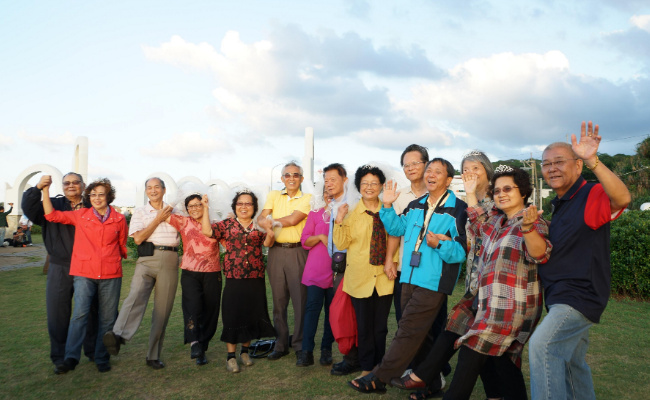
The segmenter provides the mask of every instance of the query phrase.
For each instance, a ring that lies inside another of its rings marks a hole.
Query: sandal
[[[372,373],[365,376],[348,382],[348,385],[354,389],[362,393],[375,393],[382,394],[386,393],[386,387],[384,383],[377,377]]]
[[[442,398],[444,394],[444,390],[439,390],[435,392],[433,392],[429,389],[427,387],[427,389],[415,391],[410,394],[409,397],[410,400],[421,400],[435,398]]]

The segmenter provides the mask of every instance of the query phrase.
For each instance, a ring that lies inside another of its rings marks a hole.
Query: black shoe
[[[199,367],[200,366],[207,364],[208,362],[207,358],[204,352],[200,355],[200,356],[196,358],[196,363]]]
[[[314,365],[314,361],[313,352],[302,351],[300,355],[297,359],[296,366],[303,367]]]
[[[191,359],[195,359],[201,357],[204,353],[202,346],[200,342],[198,342],[191,345]]]
[[[56,375],[64,374],[75,369],[78,362],[76,359],[68,358],[69,359],[65,359],[63,363],[61,364],[56,365],[54,371]]]
[[[274,350],[274,351],[270,353],[267,357],[270,360],[277,360],[289,354],[289,350],[281,351]]]
[[[331,365],[333,361],[332,357],[332,353],[331,350],[327,349],[321,349],[320,365],[325,366]]]
[[[146,363],[146,365],[154,369],[154,370],[158,370],[164,368],[165,366],[163,362],[159,360],[148,360],[147,358]]]
[[[354,372],[360,371],[362,370],[360,365],[351,365],[344,360],[340,362],[335,364],[334,364],[330,372],[331,375],[342,376],[350,374]]]
[[[106,363],[96,364],[97,370],[101,373],[109,372],[111,369],[111,367],[109,363],[107,361]]]
[[[123,341],[121,337],[113,333],[113,331],[107,331],[104,335],[102,339],[105,346],[109,354],[115,356],[119,354],[120,348]]]

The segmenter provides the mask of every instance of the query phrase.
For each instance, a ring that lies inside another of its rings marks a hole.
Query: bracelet
[[[521,232],[522,233],[524,234],[529,233],[535,230],[535,225],[533,224],[530,229],[526,230],[524,230],[520,228]]]
[[[593,171],[597,166],[599,164],[599,160],[598,155],[595,163],[593,167],[589,167],[585,162],[585,166],[589,169]]]

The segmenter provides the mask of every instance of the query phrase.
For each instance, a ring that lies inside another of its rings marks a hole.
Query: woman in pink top
[[[314,364],[313,352],[315,345],[314,340],[322,308],[325,307],[325,315],[321,351],[320,364],[324,366],[332,364],[332,355],[331,351],[334,340],[329,321],[329,309],[334,294],[333,283],[332,260],[327,248],[330,220],[330,213],[327,206],[330,198],[325,194],[323,198],[325,202],[316,202],[321,204],[312,204],[312,210],[308,215],[301,237],[302,247],[309,251],[302,278],[301,283],[307,287],[307,297],[303,327],[302,353],[296,362],[297,366],[306,367]]]
[[[208,362],[205,353],[208,348],[209,343],[216,331],[219,315],[222,284],[219,257],[219,248],[217,240],[203,235],[201,220],[204,212],[200,194],[192,194],[185,199],[185,204],[189,217],[173,214],[168,218],[167,222],[180,232],[183,245],[183,254],[181,266],[182,307],[185,325],[184,334],[184,343],[191,343],[191,358],[196,360],[196,365],[204,365]]]

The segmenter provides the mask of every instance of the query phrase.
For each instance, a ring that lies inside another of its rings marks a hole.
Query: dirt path
[[[38,266],[43,267],[47,254],[43,244],[34,244],[33,246],[25,247],[0,247],[0,271],[4,271],[28,267],[34,267]]]

